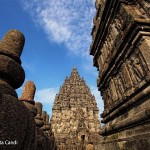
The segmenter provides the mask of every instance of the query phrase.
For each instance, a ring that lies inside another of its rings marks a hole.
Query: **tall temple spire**
[[[95,97],[91,94],[90,89],[86,84],[85,79],[81,78],[76,68],[77,67],[74,67],[71,73],[70,77],[66,77],[64,83],[61,87],[58,94],[56,96],[54,101],[52,118],[51,119],[51,125],[56,139],[57,145],[60,148],[65,148],[72,149],[73,147],[76,149],[81,149],[89,143],[94,142],[95,144],[99,141],[94,139],[96,138],[99,139],[100,123],[98,119],[98,108],[96,102]]]
[[[80,78],[79,74],[76,68],[77,67],[74,67],[71,73],[70,77],[71,79],[74,78],[72,79]]]

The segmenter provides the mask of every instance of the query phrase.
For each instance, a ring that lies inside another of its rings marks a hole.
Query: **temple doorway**
[[[81,135],[81,142],[84,143],[85,139],[85,135]]]

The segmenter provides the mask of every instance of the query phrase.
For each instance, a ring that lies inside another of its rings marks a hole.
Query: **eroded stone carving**
[[[140,58],[138,58],[138,57],[135,53],[134,55],[130,57],[130,58],[127,62],[127,64],[129,71],[130,74],[133,82],[135,84],[139,83],[141,80],[142,82],[142,80],[144,76],[145,75],[144,70],[141,63]]]

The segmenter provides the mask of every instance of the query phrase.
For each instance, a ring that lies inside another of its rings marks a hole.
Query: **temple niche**
[[[51,123],[52,131],[54,132],[54,136],[56,141],[56,145],[58,150],[65,150],[63,149],[74,150],[91,149],[99,150],[98,146],[100,139],[99,130],[100,132],[100,123],[98,117],[98,112],[99,110],[97,106],[95,98],[91,93],[89,88],[86,84],[83,78],[80,78],[76,68],[73,68],[71,75],[65,79],[64,84],[61,86],[58,95],[57,93],[54,101],[53,110],[53,111],[50,123]]]
[[[100,131],[100,135],[102,135],[101,143],[102,149],[107,150],[113,149],[114,150],[120,149],[121,150],[150,150],[150,106],[149,108],[150,100],[150,38],[150,0],[96,0],[96,14],[93,20],[93,28],[91,33],[93,41],[90,47],[90,55],[93,55],[93,62],[94,66],[98,68],[99,73],[97,83],[98,88],[101,93],[104,103],[104,110],[102,114],[101,114],[103,126]]]

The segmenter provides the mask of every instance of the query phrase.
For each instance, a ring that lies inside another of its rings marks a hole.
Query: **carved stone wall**
[[[83,78],[80,78],[80,77],[76,69],[77,68],[74,68],[69,78],[67,77],[63,85],[60,89],[58,94],[56,95],[53,107],[53,111],[51,120],[51,124],[52,130],[56,139],[56,141],[57,149],[62,150],[67,149],[71,150],[76,149],[81,150],[86,147],[91,146],[95,147],[95,150],[100,150],[97,147],[100,137],[98,133],[99,133],[100,129],[100,123],[98,119],[98,111],[99,111],[94,97],[91,93]]]
[[[149,129],[150,125],[149,121],[150,119],[150,106],[149,108],[150,100],[150,56],[150,2],[146,0],[141,1],[139,0],[96,0],[96,6],[97,12],[95,17],[93,21],[94,25],[91,34],[93,38],[92,43],[90,47],[90,54],[94,56],[93,58],[94,66],[98,68],[99,74],[97,81],[98,88],[101,92],[102,97],[104,102],[104,111],[101,115],[104,125],[101,129],[100,133],[103,137],[101,144],[105,150],[110,149],[139,149],[150,149],[150,133]]]

